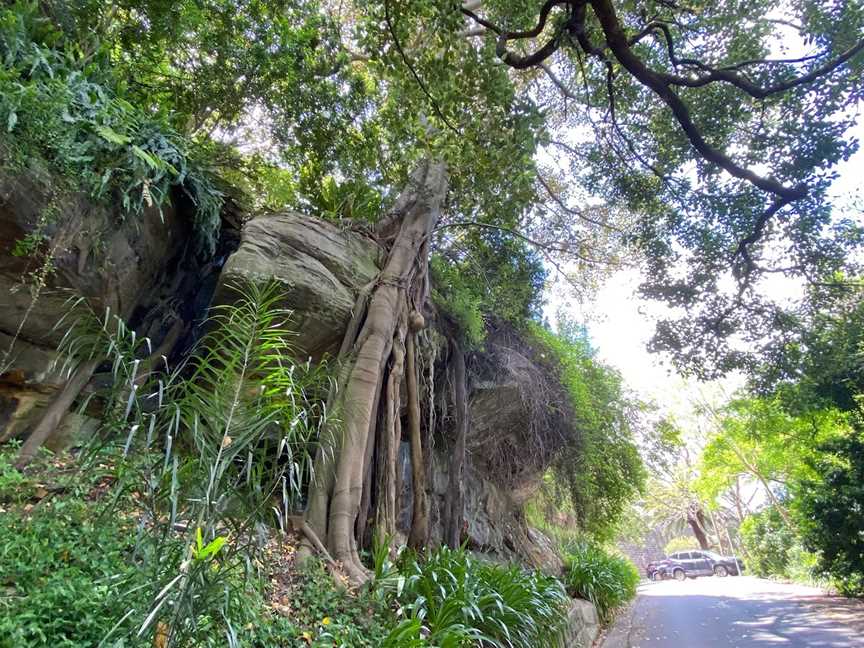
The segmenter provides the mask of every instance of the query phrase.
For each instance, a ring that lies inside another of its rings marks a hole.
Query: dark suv
[[[671,577],[681,581],[688,577],[715,575],[722,577],[729,575],[739,575],[743,570],[743,565],[737,557],[725,557],[710,551],[698,550],[673,553],[665,560],[649,563],[647,570],[649,579],[658,580]]]

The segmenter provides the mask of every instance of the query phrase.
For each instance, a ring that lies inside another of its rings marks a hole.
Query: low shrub
[[[821,563],[819,555],[805,548],[797,532],[790,529],[776,510],[770,508],[746,517],[739,528],[746,555],[748,569],[757,576],[779,578],[816,586],[830,585],[820,567]]]
[[[599,545],[585,539],[565,547],[565,584],[570,594],[590,601],[596,608],[601,622],[608,623],[612,618],[616,610],[635,596],[640,577],[638,570],[632,562],[621,556],[609,552]]]
[[[387,647],[436,646],[502,646],[510,648],[530,648],[560,645],[569,600],[559,580],[536,571],[526,571],[514,566],[499,565],[476,559],[463,549],[457,550],[442,547],[421,558],[412,554],[403,555],[398,566],[379,578],[378,587],[388,592],[398,607],[398,615],[405,617],[390,633],[383,645]],[[387,572],[379,567],[377,573]]]
[[[123,614],[119,610],[126,606],[143,608],[145,604],[140,595],[128,594],[128,584],[118,587],[119,582],[128,571],[127,556],[131,555],[134,543],[134,530],[113,522],[96,527],[90,519],[90,511],[80,501],[54,504],[30,519],[4,514],[0,529],[0,583],[4,590],[0,605],[0,646],[93,646],[98,644]]]
[[[3,494],[0,519],[0,645],[24,648],[31,646],[97,646],[112,629],[132,631],[132,624],[126,611],[145,608],[147,594],[141,589],[145,578],[136,578],[133,561],[136,530],[134,521],[126,515],[102,515],[105,505],[95,499],[92,492],[109,477],[109,470],[96,470],[84,476],[72,470],[68,479],[56,478],[66,472],[65,467],[50,465],[55,480],[41,482],[38,473],[24,476],[11,467],[17,447],[10,444],[0,454]]]
[[[775,508],[770,508],[750,515],[741,522],[739,531],[746,554],[748,570],[755,575],[762,577],[777,576],[786,576],[790,560],[790,552],[795,544],[796,538]]]

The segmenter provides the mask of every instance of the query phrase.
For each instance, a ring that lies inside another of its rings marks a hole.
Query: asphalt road
[[[864,648],[864,603],[827,595],[818,589],[743,576],[722,578],[704,577],[683,582],[667,581],[648,583],[640,587],[638,597],[629,611],[621,615],[601,646],[611,648]]]

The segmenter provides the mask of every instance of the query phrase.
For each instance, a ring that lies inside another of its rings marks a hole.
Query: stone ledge
[[[595,607],[588,600],[574,599],[568,614],[568,627],[565,637],[565,648],[591,648],[599,633],[599,623]]]

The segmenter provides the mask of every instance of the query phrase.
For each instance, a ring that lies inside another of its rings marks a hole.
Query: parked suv
[[[688,577],[716,575],[722,577],[729,575],[739,575],[743,570],[743,565],[737,557],[724,557],[709,550],[675,552],[665,560],[649,563],[647,568],[649,579],[658,580],[671,577],[681,581]]]

